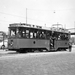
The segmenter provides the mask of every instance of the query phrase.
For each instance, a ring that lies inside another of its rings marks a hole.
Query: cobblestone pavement
[[[75,75],[75,50],[74,52],[75,48],[72,48],[72,52],[65,51],[59,52],[48,52],[44,53],[46,52],[40,53],[34,53],[18,54],[13,54],[5,56],[1,56],[0,59],[0,75]]]

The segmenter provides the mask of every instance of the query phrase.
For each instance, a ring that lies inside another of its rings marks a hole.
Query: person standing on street
[[[72,49],[72,45],[70,41],[69,43],[69,51],[70,53]]]

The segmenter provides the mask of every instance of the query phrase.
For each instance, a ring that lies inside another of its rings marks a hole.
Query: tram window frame
[[[68,33],[66,33],[67,37],[66,39],[69,40],[70,38],[70,34]]]
[[[68,37],[68,33],[57,32],[55,33],[57,36],[58,37],[54,36],[58,39],[56,40],[68,40],[69,36]],[[67,38],[64,36],[67,35]]]
[[[37,39],[50,39],[51,36],[55,38],[57,38],[57,40],[67,40],[69,39],[69,34],[67,33],[59,32],[55,32],[55,30],[52,34],[52,31],[48,30],[40,29],[34,28],[20,27],[9,27],[9,37],[14,37],[24,38]],[[61,39],[61,36],[60,37],[60,39],[58,39],[59,34],[60,35],[61,35],[64,34],[66,36],[67,34],[67,37],[64,37],[66,39]],[[11,32],[12,30],[16,32],[13,32],[16,34],[12,36],[11,36]],[[25,32],[23,37],[22,33],[23,29]],[[46,34],[45,35],[43,38],[42,33]],[[32,32],[32,36],[31,38],[31,34]],[[48,33],[49,35],[50,36],[47,35]],[[17,30],[18,30],[18,31],[17,32]],[[26,32],[27,31],[29,32]],[[38,33],[38,34],[37,35],[37,33]],[[18,36],[18,34],[19,34],[19,35]],[[27,36],[27,37],[26,38],[26,36]],[[37,38],[37,36],[38,36],[38,37]]]
[[[52,37],[56,39],[57,40],[66,40],[64,36],[66,33],[58,32],[54,31],[54,34],[53,32]]]
[[[9,37],[16,37],[16,27],[9,27]],[[14,31],[14,35],[12,35],[12,31]]]
[[[33,38],[33,33],[34,32],[30,31],[30,38]]]
[[[19,29],[18,34],[19,36],[17,37],[22,38],[29,38],[29,33],[27,32],[26,34],[26,30],[30,31],[29,30],[29,28],[19,27],[18,26],[18,31]]]
[[[38,29],[34,30],[36,31],[36,39],[46,39],[42,37],[42,33],[45,33],[44,30]]]
[[[18,36],[19,38],[26,38],[24,37],[24,33],[23,32],[26,30],[22,27],[17,28],[19,29],[19,33],[18,34],[20,35]],[[20,36],[20,37],[19,36]]]
[[[51,35],[52,37],[52,32],[50,31],[46,31],[46,39],[50,39]]]
[[[61,40],[60,33],[61,32],[54,32],[54,36],[57,40]]]
[[[40,34],[41,32],[38,28],[36,34],[36,39],[40,39]]]
[[[34,30],[33,33],[33,38],[36,39],[37,39],[37,31],[39,30],[36,29],[32,29]]]
[[[38,29],[34,28],[36,29],[33,28],[30,28],[30,39],[46,39],[46,36],[46,30]],[[44,37],[41,37],[42,33],[44,33],[45,35]],[[33,33],[32,37],[31,38],[31,33]]]
[[[30,30],[30,34],[28,35],[30,35],[30,39],[34,39],[34,33],[35,29],[33,28],[28,29]]]
[[[41,39],[46,39],[47,38],[46,34],[46,30],[42,30],[42,35]]]
[[[35,29],[34,31],[34,35],[36,31],[36,39],[48,39],[46,40],[50,39],[52,33],[50,32],[52,31],[40,29]],[[49,35],[47,35],[48,32]],[[38,34],[37,35],[37,33],[38,33]]]
[[[39,35],[37,36],[38,29],[30,28],[30,39],[39,39],[39,36],[38,38]]]
[[[26,29],[26,33],[25,34],[26,38],[30,38],[30,31],[27,27]]]
[[[63,38],[64,36],[63,40],[69,40],[69,38],[68,34],[64,33],[63,34]]]

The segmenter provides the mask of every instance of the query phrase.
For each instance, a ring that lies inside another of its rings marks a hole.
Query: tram
[[[50,51],[54,51],[64,49],[65,50],[69,48],[69,44],[68,46],[70,36],[69,32],[67,30],[60,28],[56,28],[56,29],[44,27],[35,25],[28,24],[22,23],[12,23],[14,24],[9,24],[9,28],[8,26],[9,32],[8,45],[8,49],[11,50],[15,50],[19,52],[29,52],[29,51],[33,52],[37,50],[42,51],[44,50],[49,52]]]

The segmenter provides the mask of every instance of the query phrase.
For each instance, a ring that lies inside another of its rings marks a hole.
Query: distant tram
[[[37,50],[41,51],[45,51],[44,50],[49,52],[50,51],[62,50],[63,49],[65,50],[69,48],[69,44],[68,46],[70,36],[69,32],[65,29],[61,28],[50,28],[34,25],[22,23],[12,23],[14,24],[10,24],[9,27],[9,32],[8,45],[8,49],[11,50],[16,50],[18,52],[29,52],[29,51],[33,52]]]

